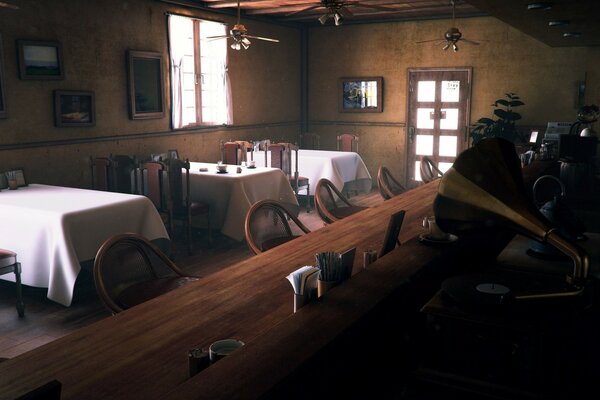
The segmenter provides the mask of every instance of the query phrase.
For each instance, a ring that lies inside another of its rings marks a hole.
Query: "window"
[[[230,86],[227,71],[227,41],[223,39],[207,39],[214,36],[226,36],[226,26],[221,23],[207,21],[169,14],[169,36],[171,69],[172,125],[174,129],[204,125],[232,124],[231,95]]]

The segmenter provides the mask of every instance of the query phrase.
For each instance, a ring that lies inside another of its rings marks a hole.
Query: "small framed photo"
[[[364,78],[339,78],[339,112],[382,112],[383,90],[383,77],[368,77]]]
[[[178,152],[176,149],[172,149],[168,150],[169,159],[179,159]]]
[[[95,115],[95,96],[93,91],[66,91],[56,90],[54,94],[55,122],[57,127],[74,127],[91,126],[95,125],[96,120]]]
[[[17,187],[27,186],[27,183],[25,179],[24,169],[20,168],[18,168],[5,172],[4,175],[5,175],[8,182],[10,183],[10,181],[15,181]]]
[[[164,94],[163,59],[161,53],[145,51],[127,50],[129,111],[131,119],[143,119],[160,118],[164,117]]]
[[[60,43],[56,42],[35,41],[25,40],[18,40],[17,44],[19,64],[19,73],[20,79],[41,80],[64,79],[64,74],[62,58],[62,48]]]

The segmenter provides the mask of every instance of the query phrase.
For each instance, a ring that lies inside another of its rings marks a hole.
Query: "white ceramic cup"
[[[256,167],[256,161],[254,160],[249,160],[248,162],[247,160],[247,165],[252,168]]]
[[[423,220],[423,227],[426,229],[428,238],[434,240],[448,240],[449,236],[448,234],[440,229],[434,217],[425,217]]]
[[[225,164],[217,164],[217,170],[220,172],[226,172],[227,170],[227,165]]]
[[[245,342],[235,339],[222,339],[224,340],[219,340],[211,344],[209,348],[209,357],[211,364],[230,354],[234,351],[243,346]]]

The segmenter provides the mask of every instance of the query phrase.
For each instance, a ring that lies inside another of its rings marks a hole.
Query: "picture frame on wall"
[[[58,42],[22,40],[17,40],[17,45],[19,68],[19,77],[23,80],[59,80],[64,79],[64,74],[62,56],[62,45]]]
[[[130,50],[128,50],[127,55],[128,77],[128,93],[130,118],[134,120],[139,119],[144,119],[163,118],[165,114],[163,59],[162,54],[158,52]]]
[[[383,77],[349,77],[349,78],[339,78],[339,112],[354,112],[363,113],[368,112],[377,113],[383,111]]]
[[[69,91],[55,90],[54,95],[55,123],[56,127],[73,127],[94,126],[96,122],[95,111],[95,94],[91,91]]]
[[[0,118],[7,118],[7,115],[4,86],[4,74],[3,55],[2,36],[0,33]]]

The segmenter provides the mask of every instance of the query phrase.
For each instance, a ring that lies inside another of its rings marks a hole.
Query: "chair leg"
[[[191,255],[192,253],[192,220],[191,216],[188,216],[187,223],[187,242],[188,254]]]
[[[21,274],[21,265],[17,261],[14,268],[16,285],[16,289],[17,301],[16,306],[18,313],[19,317],[24,317],[24,304],[22,295]]]
[[[210,221],[210,212],[207,212],[206,217],[207,215],[207,221],[208,239],[209,244],[212,248],[213,243],[212,238],[211,228]]]

